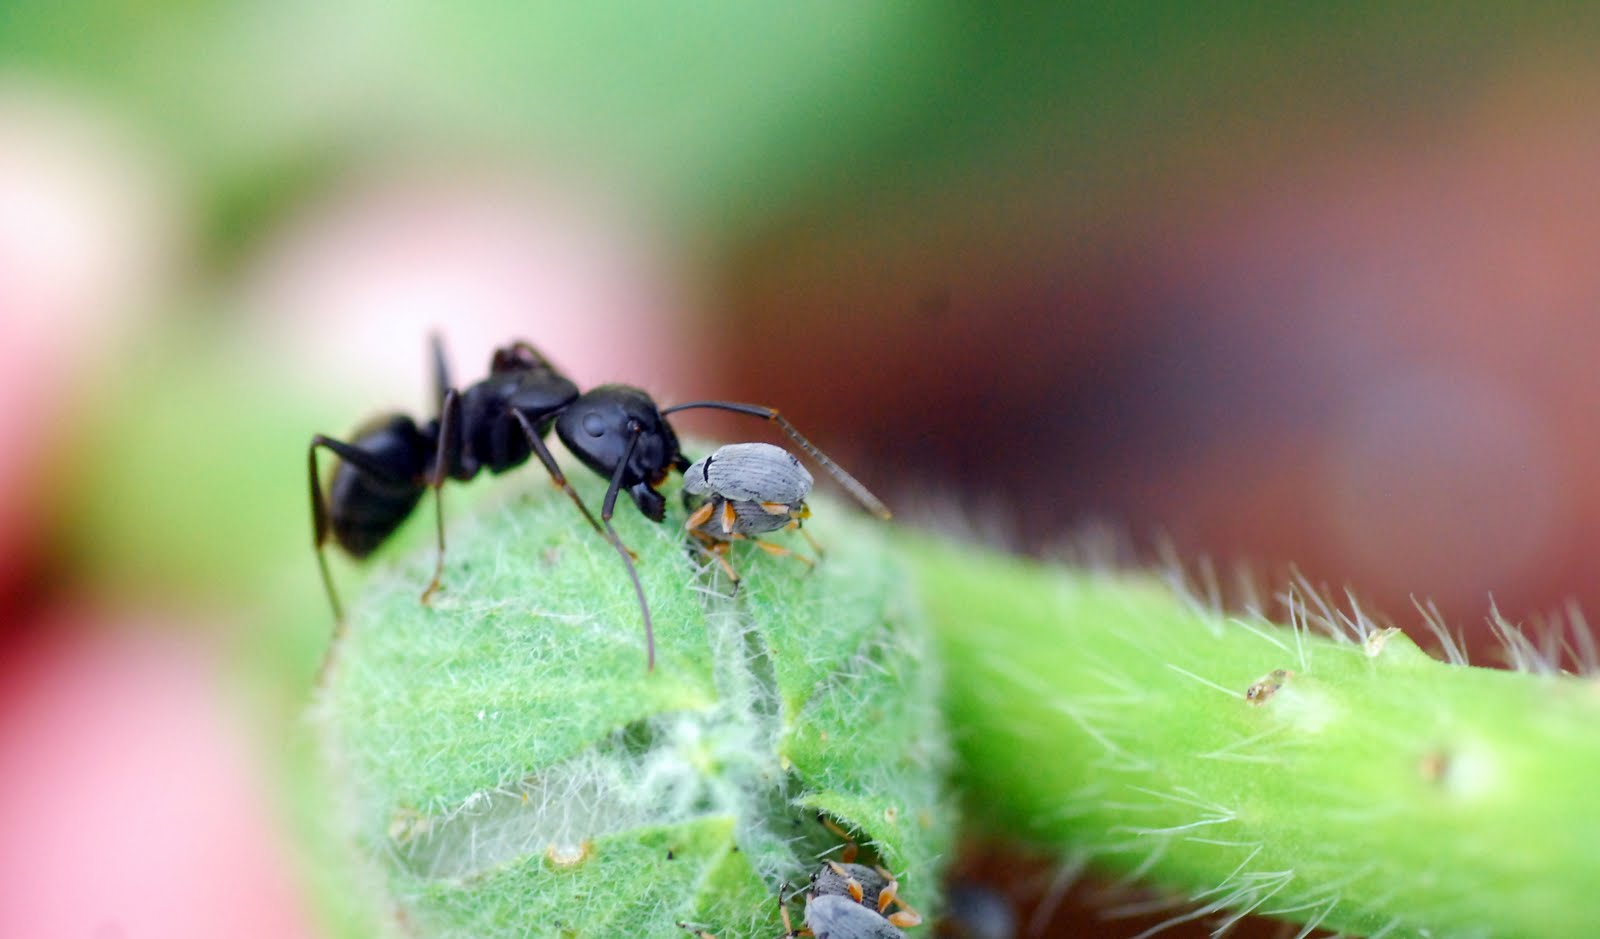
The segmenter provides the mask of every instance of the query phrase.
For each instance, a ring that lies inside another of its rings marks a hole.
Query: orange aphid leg
[[[893,935],[902,936],[900,929],[920,925],[923,921],[921,914],[909,907],[899,895],[897,878],[880,864],[865,865],[855,861],[859,847],[853,837],[824,813],[817,813],[817,820],[843,842],[840,861],[825,860],[813,874],[806,894],[805,921],[819,935],[850,939]]]
[[[798,521],[793,521],[785,530],[797,530],[805,540],[812,550],[817,559],[823,559],[825,552],[821,546],[804,527],[800,525]]]
[[[781,502],[760,502],[758,504],[762,510],[768,514],[775,515],[787,515],[791,514],[791,508],[789,504]]]
[[[847,832],[824,813],[818,813],[817,818],[828,830],[841,839],[844,843],[840,858],[843,863],[848,864],[852,863],[856,860],[858,853],[858,846],[848,832]]]
[[[725,534],[732,534],[738,516],[732,502],[723,502],[720,522],[722,530]]]
[[[858,903],[863,901],[865,894],[862,886],[840,862],[828,861],[828,865],[844,882],[850,898]]]
[[[923,920],[920,915],[911,910],[903,908],[902,909],[886,917],[887,921],[898,928],[910,928],[921,924]]]
[[[711,535],[699,530],[691,530],[690,535],[694,537],[695,546],[700,552],[716,562],[734,585],[735,592],[741,584],[742,579],[732,567],[726,557],[729,546],[728,542],[720,541]]]
[[[684,528],[692,532],[702,526],[710,520],[714,512],[714,504],[707,502],[694,511],[686,520]]]
[[[765,552],[778,557],[791,557],[811,567],[815,565],[814,560],[784,547],[754,538],[749,538],[752,542]]]
[[[885,913],[891,905],[898,908],[897,912],[887,915],[886,919],[892,924],[901,928],[908,928],[921,924],[923,918],[898,896],[898,881],[891,872],[882,867],[875,867],[878,874],[887,882],[880,892],[878,902],[879,913]]]
[[[794,939],[798,937],[816,935],[808,927],[802,926],[799,930],[793,926],[786,906],[785,893],[788,892],[789,884],[781,884],[778,894],[778,902],[780,915],[785,931],[781,939]],[[794,898],[792,893],[790,899]]]

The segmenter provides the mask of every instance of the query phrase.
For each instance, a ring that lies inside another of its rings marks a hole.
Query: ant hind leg
[[[326,558],[326,546],[330,533],[327,507],[322,489],[317,451],[320,446],[325,446],[328,439],[318,435],[313,438],[308,450],[308,474],[314,537],[314,546],[324,587],[335,617],[334,640],[338,639],[343,629],[344,615]]]

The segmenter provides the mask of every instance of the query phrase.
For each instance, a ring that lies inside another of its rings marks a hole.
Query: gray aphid
[[[750,536],[783,529],[794,519],[805,517],[805,499],[813,486],[813,477],[794,455],[780,447],[764,443],[727,444],[691,466],[683,475],[685,493],[710,501],[714,510],[708,520],[697,528],[719,539],[731,534]],[[734,520],[730,531],[723,527],[723,504],[731,505]],[[786,510],[772,511],[764,506],[783,506]]]
[[[813,477],[793,454],[776,445],[755,442],[724,445],[707,457],[693,464],[684,474],[685,489],[693,494],[715,495],[734,501],[798,503],[809,493],[813,485]]]
[[[892,924],[874,909],[856,902],[846,895],[828,894],[808,897],[805,911],[805,922],[818,939],[904,939],[904,933]]]
[[[876,909],[880,893],[890,882],[875,869],[861,864],[833,862],[825,864],[812,876],[809,893],[816,896],[836,895],[849,896],[849,880],[853,879],[862,891],[863,897],[859,902],[864,905]],[[842,869],[842,874],[834,867],[835,863]]]

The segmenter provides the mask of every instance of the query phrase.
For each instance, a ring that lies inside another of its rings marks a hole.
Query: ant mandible
[[[361,426],[347,442],[317,434],[308,447],[308,473],[315,546],[323,582],[340,629],[344,616],[323,550],[330,538],[354,558],[366,558],[408,518],[428,488],[435,493],[437,551],[434,575],[420,598],[425,604],[440,587],[445,551],[441,489],[447,478],[466,482],[485,470],[500,474],[536,456],[590,524],[616,549],[628,572],[641,610],[647,646],[647,670],[653,670],[655,659],[652,619],[632,554],[610,523],[618,496],[625,489],[642,515],[658,523],[664,520],[665,499],[658,490],[671,471],[690,468],[666,415],[692,409],[715,409],[756,416],[774,422],[876,517],[890,518],[889,510],[858,481],[817,449],[772,407],[713,400],[693,401],[662,409],[643,390],[623,384],[605,384],[583,393],[528,342],[518,341],[494,351],[488,376],[462,390],[452,386],[440,338],[431,336],[436,417],[422,424],[403,414],[387,414]],[[564,446],[592,471],[609,482],[598,521],[573,488],[543,440],[553,427]],[[339,459],[324,492],[317,454],[322,448]]]

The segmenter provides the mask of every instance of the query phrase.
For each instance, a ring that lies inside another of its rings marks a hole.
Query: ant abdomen
[[[351,445],[390,471],[383,475],[364,470],[341,458],[335,466],[329,485],[329,525],[338,544],[355,558],[366,558],[404,522],[424,494],[429,461],[425,447],[427,437],[408,416],[393,413],[368,423],[353,434]]]

